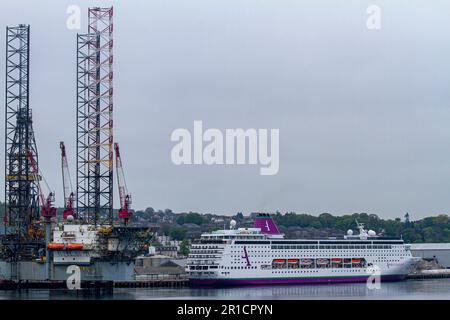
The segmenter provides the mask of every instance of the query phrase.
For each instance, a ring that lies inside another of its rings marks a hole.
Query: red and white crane
[[[57,210],[54,206],[55,197],[54,192],[50,191],[47,197],[44,196],[40,181],[42,176],[40,173],[37,163],[33,154],[31,151],[28,151],[28,158],[30,162],[32,170],[32,174],[34,178],[38,185],[39,195],[39,200],[41,212],[41,216],[45,218],[48,223],[51,218],[56,216],[56,212]],[[49,189],[48,184],[47,187]]]
[[[73,207],[74,203],[74,193],[72,188],[72,184],[70,174],[64,142],[60,141],[61,157],[62,173],[63,181],[64,203],[63,219],[66,219],[70,216],[74,217],[74,211]]]
[[[125,225],[127,225],[129,220],[133,214],[130,207],[131,203],[132,203],[131,196],[128,192],[125,179],[119,148],[119,144],[115,142],[114,146],[116,158],[116,168],[118,180],[118,184],[120,201],[119,218],[124,220]]]

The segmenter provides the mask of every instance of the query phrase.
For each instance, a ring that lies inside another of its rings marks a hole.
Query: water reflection
[[[202,288],[155,288],[117,289],[113,291],[84,291],[50,290],[0,291],[0,299],[51,299],[55,300],[62,299],[78,300],[109,299],[131,300],[154,299],[240,299],[244,300],[259,299],[450,299],[450,279],[438,279],[434,280],[422,280],[387,283],[382,283],[379,290],[369,290],[365,283],[347,284],[272,286],[221,288],[216,289]]]
[[[442,279],[438,280],[408,281],[388,283],[382,283],[380,290],[372,290],[368,289],[365,283],[349,284],[311,285],[251,287],[209,289],[199,288],[188,288],[176,290],[170,289],[137,289],[133,291],[126,290],[127,295],[134,295],[134,299],[155,299],[159,298],[174,299],[240,299],[244,300],[259,299],[450,299],[450,279]],[[115,291],[115,296],[120,295],[121,291]]]

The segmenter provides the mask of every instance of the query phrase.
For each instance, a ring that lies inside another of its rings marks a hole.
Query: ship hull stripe
[[[190,284],[194,286],[198,285],[201,286],[216,286],[257,285],[290,284],[310,284],[333,283],[349,283],[366,282],[370,275],[365,275],[363,276],[358,276],[318,277],[288,278],[239,278],[217,279],[190,279]],[[406,275],[402,274],[403,275],[387,275],[381,276],[381,281],[399,281],[405,279]]]

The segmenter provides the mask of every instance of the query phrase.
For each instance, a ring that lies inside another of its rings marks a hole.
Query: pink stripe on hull
[[[359,277],[335,277],[313,278],[300,278],[278,279],[274,278],[270,279],[191,279],[190,284],[194,286],[233,286],[256,285],[269,285],[276,284],[274,285],[285,284],[313,284],[336,283],[349,283],[366,282],[368,277],[364,276]],[[406,276],[398,275],[390,275],[388,276],[382,276],[380,281],[398,281],[403,280]]]

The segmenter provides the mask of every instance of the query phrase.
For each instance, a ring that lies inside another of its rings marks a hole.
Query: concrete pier
[[[81,290],[98,289],[102,289],[113,290],[113,288],[128,288],[161,287],[186,287],[188,284],[188,280],[184,279],[164,279],[160,280],[137,280],[121,281],[81,280]],[[22,281],[2,280],[0,283],[0,290],[17,290],[40,289],[64,289],[69,290],[65,281],[57,280],[48,280],[36,281],[26,280]]]

